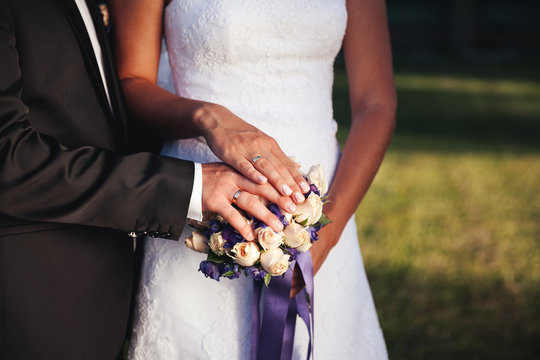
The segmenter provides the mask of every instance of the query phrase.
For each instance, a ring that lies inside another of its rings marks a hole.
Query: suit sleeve
[[[88,146],[68,150],[53,138],[38,132],[31,126],[31,115],[21,98],[23,75],[19,66],[14,25],[7,1],[0,0],[0,213],[27,220],[85,225],[103,227],[124,231],[144,231],[179,235],[183,227],[191,194],[193,179],[193,163],[146,153],[122,156],[113,152]]]

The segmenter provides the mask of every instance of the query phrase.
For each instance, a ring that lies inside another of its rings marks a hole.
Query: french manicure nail
[[[283,230],[283,223],[282,225],[281,221],[277,220],[274,223],[274,227],[279,231]]]
[[[267,181],[267,178],[261,175],[260,174],[257,178],[259,182],[264,183],[268,182]]]
[[[294,213],[296,210],[296,205],[292,202],[291,202],[287,204],[287,209],[289,213]]]
[[[283,192],[288,196],[292,194],[292,190],[291,189],[288,185],[284,184],[282,187]]]
[[[305,199],[305,197],[301,194],[299,192],[295,192],[294,196],[296,201],[299,202],[303,202]]]
[[[301,188],[304,193],[307,193],[310,189],[309,185],[305,182],[301,182],[300,185]]]

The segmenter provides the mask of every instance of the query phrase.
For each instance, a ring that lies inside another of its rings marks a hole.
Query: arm
[[[17,48],[16,27],[9,1],[0,1],[0,89],[0,213],[27,220],[98,226],[124,231],[153,231],[180,234],[191,192],[193,163],[173,159],[164,159],[147,153],[121,157],[113,152],[88,146],[68,150],[54,138],[38,132],[32,125],[32,115],[21,98],[23,77],[19,62],[19,53]]]
[[[343,43],[348,76],[352,117],[352,124],[333,183],[329,191],[329,204],[325,205],[324,211],[333,222],[321,230],[320,239],[312,247],[314,271],[318,271],[332,247],[336,244],[349,218],[353,215],[371,183],[381,163],[391,138],[395,124],[396,98],[393,80],[392,61],[384,0],[347,0],[348,18],[347,31]]]
[[[253,181],[262,184],[268,180],[282,195],[291,196],[295,202],[303,202],[304,198],[301,193],[309,191],[309,187],[297,169],[279,147],[276,141],[238,117],[221,105],[179,97],[159,88],[156,84],[162,34],[164,1],[142,0],[111,0],[111,8],[115,25],[116,53],[119,74],[127,104],[131,111],[149,132],[162,138],[186,138],[204,135],[211,150],[222,160]],[[263,157],[254,164],[250,161],[258,155]]]

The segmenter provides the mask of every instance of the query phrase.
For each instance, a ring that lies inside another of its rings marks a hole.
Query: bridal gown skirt
[[[183,241],[193,230],[187,226],[179,241],[146,238],[145,251],[140,289],[137,298],[134,327],[129,355],[130,359],[229,359],[234,360],[249,359],[250,347],[252,280],[243,276],[235,280],[223,279],[219,282],[204,277],[198,268],[205,255],[193,251],[186,247]],[[387,359],[386,349],[363,264],[358,242],[355,221],[351,217],[338,243],[332,250],[315,278],[314,359]],[[306,359],[309,337],[304,322],[297,320],[293,359]],[[210,160],[198,158],[188,150],[184,157],[200,161]],[[168,154],[178,156],[172,149],[179,150],[172,143],[163,150],[173,152]],[[191,145],[186,147],[197,151],[197,146]],[[333,156],[337,156],[337,151],[327,151]]]
[[[185,97],[221,104],[243,119],[277,140],[284,152],[295,157],[305,172],[313,165],[321,164],[328,178],[333,177],[339,158],[339,148],[335,137],[337,125],[333,118],[332,100],[333,62],[341,46],[347,22],[346,0],[173,0],[165,9],[164,26],[170,69],[166,66],[160,67],[160,78],[169,81],[171,91]],[[134,326],[129,353],[131,359],[158,360],[181,359],[249,359],[250,347],[252,280],[243,276],[234,280],[223,279],[219,282],[204,277],[197,269],[205,256],[188,249],[183,241],[191,230],[185,229],[180,241],[147,238],[141,281],[134,314]],[[314,359],[387,359],[386,349],[361,257],[354,219],[350,219],[338,242],[315,277],[314,322]],[[204,163],[218,160],[211,152],[202,138],[167,142],[163,149],[162,154]],[[293,359],[306,359],[309,335],[303,322],[297,321]]]

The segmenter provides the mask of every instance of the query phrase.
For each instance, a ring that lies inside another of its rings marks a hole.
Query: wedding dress
[[[333,62],[340,48],[347,21],[345,0],[174,0],[165,9],[165,36],[172,75],[163,66],[160,70],[163,87],[174,80],[174,91],[182,96],[220,104],[277,140],[286,154],[294,156],[305,172],[311,165],[321,163],[328,177],[334,174],[339,156],[339,149],[335,136],[337,126],[333,118],[332,102]],[[191,231],[186,228],[179,242],[147,238],[140,288],[135,311],[134,326],[129,356],[134,359],[249,359],[250,345],[252,280],[243,276],[234,280],[223,279],[219,282],[206,278],[198,271],[199,263],[206,257],[187,248],[182,241]],[[386,349],[364,269],[357,238],[354,218],[351,218],[337,246],[333,249],[315,278],[314,359],[387,359]],[[205,163],[218,160],[208,148],[203,138],[168,142],[163,149],[162,154]],[[308,335],[304,322],[297,321],[293,359],[305,359],[308,345]]]

